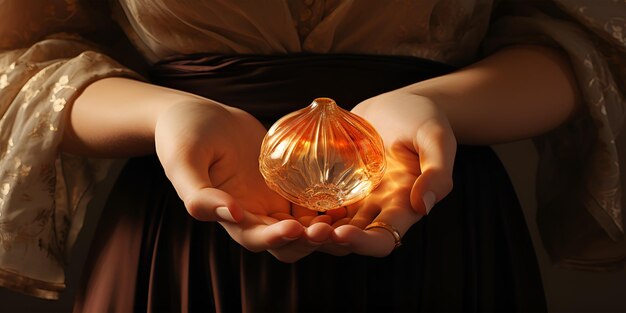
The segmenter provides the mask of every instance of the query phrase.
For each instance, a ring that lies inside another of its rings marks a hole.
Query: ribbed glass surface
[[[353,203],[367,196],[381,181],[385,168],[385,158],[382,140],[374,128],[363,119],[337,106],[333,100],[328,98],[317,98],[307,107],[287,115],[279,120],[271,127],[263,141],[260,157],[260,171],[271,188],[290,201],[313,210],[322,212]]]

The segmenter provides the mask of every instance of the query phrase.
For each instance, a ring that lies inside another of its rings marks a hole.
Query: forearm
[[[154,152],[154,130],[159,114],[171,106],[185,102],[207,100],[186,93],[141,82],[123,78],[107,78],[95,82],[86,88],[82,94],[77,98],[72,107],[61,145],[63,151],[81,155],[101,157],[127,157],[148,154]]]
[[[515,46],[500,51],[468,67],[453,73],[408,86],[406,90],[414,94],[427,97],[444,110],[450,122],[459,143],[474,144],[490,144],[511,141],[535,136],[546,132],[557,127],[570,118],[576,111],[580,101],[577,87],[571,67],[565,56],[553,49],[535,46]]]

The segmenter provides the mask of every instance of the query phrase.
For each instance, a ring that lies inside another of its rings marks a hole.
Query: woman
[[[240,246],[253,251],[267,251],[280,260],[298,263],[286,266],[262,254],[250,254],[231,242],[219,228],[189,220],[166,183],[147,176],[154,186],[139,185],[143,195],[131,206],[126,195],[114,192],[103,216],[88,266],[85,294],[80,295],[75,310],[138,309],[192,310],[196,309],[235,310],[542,310],[543,302],[534,256],[516,200],[499,163],[487,149],[460,147],[453,172],[457,144],[487,144],[536,136],[559,128],[542,142],[545,155],[575,150],[575,158],[593,154],[591,166],[585,169],[588,181],[603,181],[600,189],[584,188],[592,195],[578,199],[587,209],[574,212],[557,239],[568,239],[569,225],[597,224],[585,214],[589,210],[604,230],[587,237],[593,243],[609,235],[617,239],[621,231],[615,170],[594,168],[608,157],[617,160],[616,144],[607,127],[599,128],[601,142],[613,145],[605,148],[594,146],[593,123],[619,125],[602,114],[602,104],[621,108],[621,96],[605,63],[584,34],[569,24],[518,9],[498,23],[503,33],[485,36],[491,15],[508,15],[506,6],[497,14],[490,2],[467,3],[461,6],[442,1],[384,3],[368,2],[271,2],[263,4],[199,3],[184,5],[168,2],[121,1],[113,5],[115,17],[141,55],[152,64],[152,76],[145,81],[100,53],[76,39],[46,39],[26,49],[5,52],[3,135],[7,143],[3,166],[11,169],[3,191],[8,240],[4,244],[23,248],[5,248],[3,284],[43,297],[52,297],[63,286],[60,265],[81,227],[85,192],[107,164],[75,155],[103,157],[144,155],[155,151],[168,178],[190,215],[201,221],[217,221]],[[265,186],[255,162],[265,128],[248,113],[224,104],[240,106],[267,123],[302,104],[304,93],[317,83],[324,85],[318,91],[338,94],[381,133],[387,149],[390,167],[380,188],[362,202],[329,215],[315,216],[286,202]],[[562,216],[562,197],[585,186],[565,184],[545,203],[546,220]],[[139,175],[155,175],[155,167],[144,160],[125,169],[120,185]],[[623,261],[623,248],[607,241],[601,261],[609,265]],[[332,69],[311,74],[316,80],[296,81],[293,64]],[[560,131],[587,138],[579,148],[553,144]],[[80,10],[91,5],[68,3],[70,25],[80,25]],[[317,250],[333,255],[353,254],[390,257],[374,260],[354,255],[341,259],[321,254],[308,255]],[[547,246],[563,258],[573,254],[569,245],[551,246]],[[489,52],[508,45],[476,63],[481,40]],[[404,236],[405,245],[394,252],[396,233]],[[35,200],[37,210],[24,210],[23,203]],[[42,154],[25,158],[22,151],[42,150]],[[349,86],[344,93],[331,88],[339,82]],[[580,92],[578,86],[590,82],[593,89]],[[583,127],[583,136],[565,128]],[[557,171],[581,164],[565,162]],[[427,69],[430,73],[421,78],[414,72]],[[546,12],[559,14],[556,7],[547,6]],[[176,89],[191,91],[206,97],[193,96]],[[219,55],[244,55],[233,60]],[[420,219],[440,202],[428,218]],[[450,74],[451,66],[465,66]],[[175,89],[156,87],[152,81]],[[432,75],[439,77],[411,84]],[[111,266],[126,259],[128,265]],[[314,54],[332,55],[320,60]],[[367,231],[367,225],[384,225]]]

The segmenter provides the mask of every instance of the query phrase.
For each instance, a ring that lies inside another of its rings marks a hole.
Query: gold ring
[[[365,227],[365,230],[367,230],[375,228],[381,228],[386,230],[394,236],[395,244],[394,249],[398,248],[401,244],[401,237],[399,231],[393,226],[383,222],[374,222]]]

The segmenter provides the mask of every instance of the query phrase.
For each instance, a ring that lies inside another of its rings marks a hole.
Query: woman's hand
[[[344,218],[336,219],[334,226],[333,242],[322,247],[324,251],[338,255],[353,253],[375,256],[386,256],[394,249],[395,241],[391,233],[385,229],[375,228],[365,231],[365,227],[373,222],[382,222],[396,228],[402,235],[424,215],[429,213],[433,206],[452,190],[452,172],[456,148],[456,140],[445,114],[440,108],[427,98],[415,95],[402,88],[367,100],[356,106],[352,111],[369,121],[382,137],[386,149],[387,168],[381,184],[366,198],[348,207]]]
[[[267,187],[258,169],[258,158],[260,145],[266,130],[258,121],[245,112],[195,95],[134,80],[122,78],[106,78],[94,82],[85,89],[74,103],[61,145],[63,151],[79,155],[99,157],[128,157],[150,154],[156,151],[167,175],[192,216],[203,221],[218,221],[239,244],[252,251],[267,250],[283,261],[294,261],[310,253],[329,237],[333,230],[324,225],[306,228],[290,215],[290,204]]]
[[[307,228],[291,217],[290,203],[273,191],[269,189],[259,171],[258,162],[259,149],[266,130],[257,120],[244,111],[207,100],[202,99],[172,106],[162,112],[157,120],[155,135],[156,151],[166,173],[183,201],[190,215],[201,221],[218,221],[235,241],[251,251],[269,251],[278,259],[285,262],[293,262],[315,251],[321,242],[328,241],[333,229],[328,225],[317,225]]]
[[[276,214],[288,214],[290,210],[290,203],[267,187],[258,169],[258,156],[265,129],[260,123],[246,112],[204,99],[199,99],[169,107],[159,115],[155,129],[155,139],[156,151],[167,176],[173,184],[190,215],[201,221],[218,221],[223,225],[233,239],[249,250],[256,251],[275,249],[300,238],[305,232],[305,228],[294,220],[277,221],[269,216]]]
[[[388,154],[389,167],[382,184],[372,195],[356,205],[360,210],[352,217],[339,223],[350,223],[335,229],[334,240],[348,244],[342,249],[332,245],[330,252],[337,254],[353,252],[381,256],[388,254],[393,248],[393,237],[383,229],[360,230],[374,219],[394,226],[403,234],[416,221],[451,190],[452,184],[451,176],[457,140],[464,144],[488,145],[534,137],[554,129],[575,115],[581,102],[580,95],[574,74],[566,56],[561,51],[541,46],[509,46],[471,65],[449,74],[420,82],[367,100],[355,107],[353,111],[373,124],[383,138]]]

